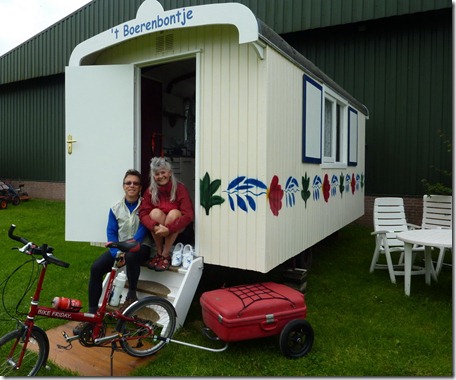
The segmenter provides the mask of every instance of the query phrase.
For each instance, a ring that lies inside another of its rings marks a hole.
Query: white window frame
[[[326,87],[324,93],[323,110],[322,133],[322,144],[321,148],[322,156],[322,167],[327,168],[343,168],[347,167],[348,143],[348,102],[334,92],[327,88]],[[330,129],[328,129],[328,116],[331,116],[330,125]],[[328,102],[331,109],[331,115],[328,114]],[[337,132],[338,122],[339,124],[339,137]],[[337,106],[339,106],[339,114],[337,114]],[[332,140],[328,143],[328,136]],[[336,157],[337,151],[338,149],[338,154]]]

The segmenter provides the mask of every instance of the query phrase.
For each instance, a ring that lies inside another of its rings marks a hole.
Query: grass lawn
[[[306,301],[308,310],[307,318],[316,333],[312,351],[305,357],[293,361],[281,355],[277,336],[273,337],[231,343],[225,352],[215,353],[171,343],[158,353],[155,360],[133,372],[132,376],[399,376],[453,376],[452,291],[452,271],[444,267],[437,281],[427,287],[423,276],[412,276],[411,297],[405,297],[403,277],[398,277],[396,286],[391,283],[386,270],[378,270],[370,275],[369,268],[374,246],[374,238],[370,235],[371,229],[355,224],[351,224],[313,248],[312,260],[307,279]],[[13,276],[4,290],[4,279],[27,258],[10,248],[18,245],[6,236],[11,222],[17,225],[16,233],[38,244],[47,243],[55,248],[55,256],[72,264],[66,269],[51,265],[45,282],[41,302],[50,304],[54,296],[78,298],[87,306],[87,287],[90,264],[104,249],[84,243],[64,242],[64,202],[31,200],[18,206],[10,206],[5,210],[0,210],[0,248],[2,253],[1,300],[12,313],[30,277],[30,265],[24,267]],[[199,331],[203,326],[199,296],[206,290],[215,288],[226,282],[226,286],[236,285],[245,278],[245,283],[251,282],[254,276],[250,273],[206,265],[201,282],[183,328],[175,334],[175,339],[204,346],[215,347],[216,343],[207,340]],[[14,322],[1,306],[0,311],[0,336],[14,327]],[[51,370],[39,372],[43,376],[71,376],[71,373],[52,366]],[[66,322],[59,320],[39,319],[37,324],[45,330]],[[277,280],[277,270],[267,274],[256,274],[259,280]],[[18,312],[27,312],[29,299],[27,294]],[[109,360],[108,349],[105,358]]]

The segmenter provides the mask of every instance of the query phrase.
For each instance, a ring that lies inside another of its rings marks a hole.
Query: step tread
[[[139,291],[152,294],[158,295],[163,297],[167,297],[171,292],[169,288],[162,284],[154,281],[144,280],[138,280],[137,289]],[[128,281],[125,286],[128,287]]]

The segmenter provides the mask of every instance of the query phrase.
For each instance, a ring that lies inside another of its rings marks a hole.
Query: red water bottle
[[[80,300],[73,299],[62,297],[54,297],[53,301],[52,302],[53,307],[60,310],[66,310],[78,312],[82,307],[82,304]]]

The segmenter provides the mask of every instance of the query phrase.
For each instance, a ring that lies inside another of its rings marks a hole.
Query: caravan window
[[[304,74],[303,79],[303,123],[302,162],[320,164],[326,168],[343,168],[349,166],[356,166],[358,158],[358,114],[356,110],[349,106],[346,100],[329,88]]]
[[[322,141],[323,151],[323,163],[329,163],[333,164],[338,163],[347,165],[347,124],[346,120],[347,108],[347,104],[335,94],[331,93],[331,91],[326,90],[325,95],[323,117],[323,137]]]

